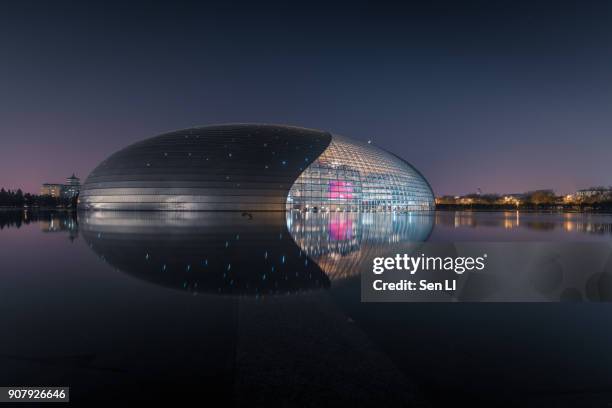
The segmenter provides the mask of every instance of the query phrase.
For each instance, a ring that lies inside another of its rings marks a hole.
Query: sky
[[[129,2],[24,2],[0,4],[0,187],[37,192],[42,182],[60,182],[73,173],[84,179],[103,158],[133,142],[168,131],[200,125],[237,122],[276,123],[320,129],[372,142],[405,158],[425,175],[437,195],[470,193],[479,188],[486,193],[510,193],[549,187],[564,194],[593,185],[612,185],[612,3],[601,1],[586,2],[454,1],[406,2],[401,6],[379,2],[321,3],[309,2],[247,3]]]

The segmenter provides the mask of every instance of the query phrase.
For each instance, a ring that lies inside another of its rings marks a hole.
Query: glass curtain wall
[[[395,156],[370,144],[364,143],[333,135],[329,147],[301,174],[293,185],[287,198],[287,208],[313,212],[324,211],[356,211],[373,212],[430,210],[434,208],[433,194],[430,187],[421,175],[407,163]]]

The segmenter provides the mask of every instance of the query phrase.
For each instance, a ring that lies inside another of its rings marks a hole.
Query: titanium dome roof
[[[290,209],[320,211],[404,211],[433,209],[433,193],[428,183],[411,165],[394,155],[372,145],[317,130],[286,126],[249,124],[198,127],[171,132],[133,144],[113,154],[95,168],[84,183],[79,200],[79,208],[99,210],[175,210],[214,211],[283,211]]]

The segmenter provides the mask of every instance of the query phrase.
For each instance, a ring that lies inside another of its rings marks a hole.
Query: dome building
[[[89,176],[82,187],[79,200],[79,208],[89,210],[171,210],[204,211],[281,211],[290,210],[313,211],[370,211],[381,212],[430,210],[434,208],[434,196],[431,188],[423,176],[410,164],[393,154],[372,145],[326,132],[289,126],[238,124],[200,127],[171,132],[133,144],[115,153],[98,165]]]

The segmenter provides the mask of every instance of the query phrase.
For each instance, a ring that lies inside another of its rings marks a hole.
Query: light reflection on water
[[[354,213],[304,214],[299,212],[242,214],[230,212],[223,213],[147,212],[91,212],[80,214],[79,219],[82,236],[94,252],[116,269],[150,282],[195,293],[205,292],[222,294],[251,295],[284,294],[309,290],[328,288],[332,282],[357,275],[360,270],[357,266],[382,250],[399,249],[411,242],[427,240],[433,226],[432,214],[362,214]]]
[[[287,224],[290,229],[294,219],[306,223],[319,223],[317,230],[328,229],[331,239],[337,241],[359,240],[364,237],[362,231],[366,231],[365,239],[377,241],[400,241],[406,238],[420,240],[419,232],[407,232],[406,228],[427,230],[422,224],[431,224],[437,239],[450,241],[455,238],[472,238],[484,237],[499,241],[511,240],[520,236],[512,234],[509,230],[529,232],[533,233],[532,237],[538,237],[538,232],[554,234],[541,235],[549,240],[569,240],[580,239],[579,235],[612,236],[612,214],[590,213],[528,213],[515,211],[493,212],[471,211],[440,211],[436,212],[419,212],[404,214],[364,213],[310,213],[304,214],[293,212],[287,214]],[[77,214],[69,212],[48,211],[44,212],[0,211],[0,230],[13,227],[17,228],[32,223],[38,223],[42,232],[54,232],[69,231],[78,235],[78,223]],[[199,218],[206,219],[206,213],[161,213],[169,221],[173,218],[196,220]],[[452,234],[446,235],[450,230],[474,231],[465,236]],[[140,218],[155,218],[149,213],[139,214]],[[376,228],[371,228],[372,223],[376,223]],[[125,226],[130,225],[123,219]],[[361,236],[353,237],[353,233]],[[297,228],[296,233],[302,232]]]
[[[0,212],[0,229],[38,223],[41,232],[64,232],[72,242],[81,235],[92,250],[115,269],[149,282],[195,293],[208,293],[248,295],[284,294],[307,290],[324,289],[356,275],[363,270],[362,266],[376,256],[402,252],[413,242],[488,241],[574,241],[612,239],[612,214],[485,212],[458,211],[400,213],[303,213],[294,211],[285,214],[273,213],[139,212],[86,212],[78,214],[67,212]]]
[[[554,241],[567,241],[608,239],[612,238],[612,214],[586,213],[543,213],[511,211],[499,212],[450,211],[440,211],[435,213],[435,229],[431,239],[435,241],[521,241],[525,240]]]
[[[371,262],[371,259],[381,253],[400,251],[412,242],[419,242],[427,240],[433,228],[433,214],[428,212],[401,214],[377,213],[309,213],[291,212],[286,215],[288,228],[294,240],[305,253],[322,268],[331,281],[337,281],[354,276],[361,271],[360,265],[364,262]]]
[[[612,305],[604,303],[498,304],[445,304],[421,303],[369,304],[359,302],[359,279],[351,278],[352,265],[370,251],[395,251],[406,242],[419,241],[611,240],[612,216],[600,214],[538,214],[445,212],[398,215],[334,213],[305,215],[218,213],[94,213],[84,214],[56,213],[0,213],[0,254],[3,259],[0,318],[10,335],[0,336],[0,384],[64,384],[73,386],[74,397],[96,402],[101,394],[120,401],[136,389],[154,390],[162,382],[171,401],[191,389],[229,402],[280,401],[287,405],[320,406],[340,401],[358,405],[369,397],[378,402],[399,396],[408,384],[416,383],[433,406],[470,405],[499,406],[498,401],[535,399],[533,406],[549,406],[568,396],[568,390],[587,406],[611,396],[612,356],[608,351],[612,336],[608,324]],[[224,294],[250,296],[217,296],[220,287]],[[256,296],[287,293],[292,296]],[[297,387],[310,391],[296,395]]]
[[[221,294],[244,295],[283,294],[329,287],[329,278],[295,244],[286,228],[282,213],[268,213],[244,214],[233,212],[214,213],[203,212],[90,212],[79,214],[80,229],[85,240],[93,251],[116,269],[152,283],[196,293],[204,292]]]

